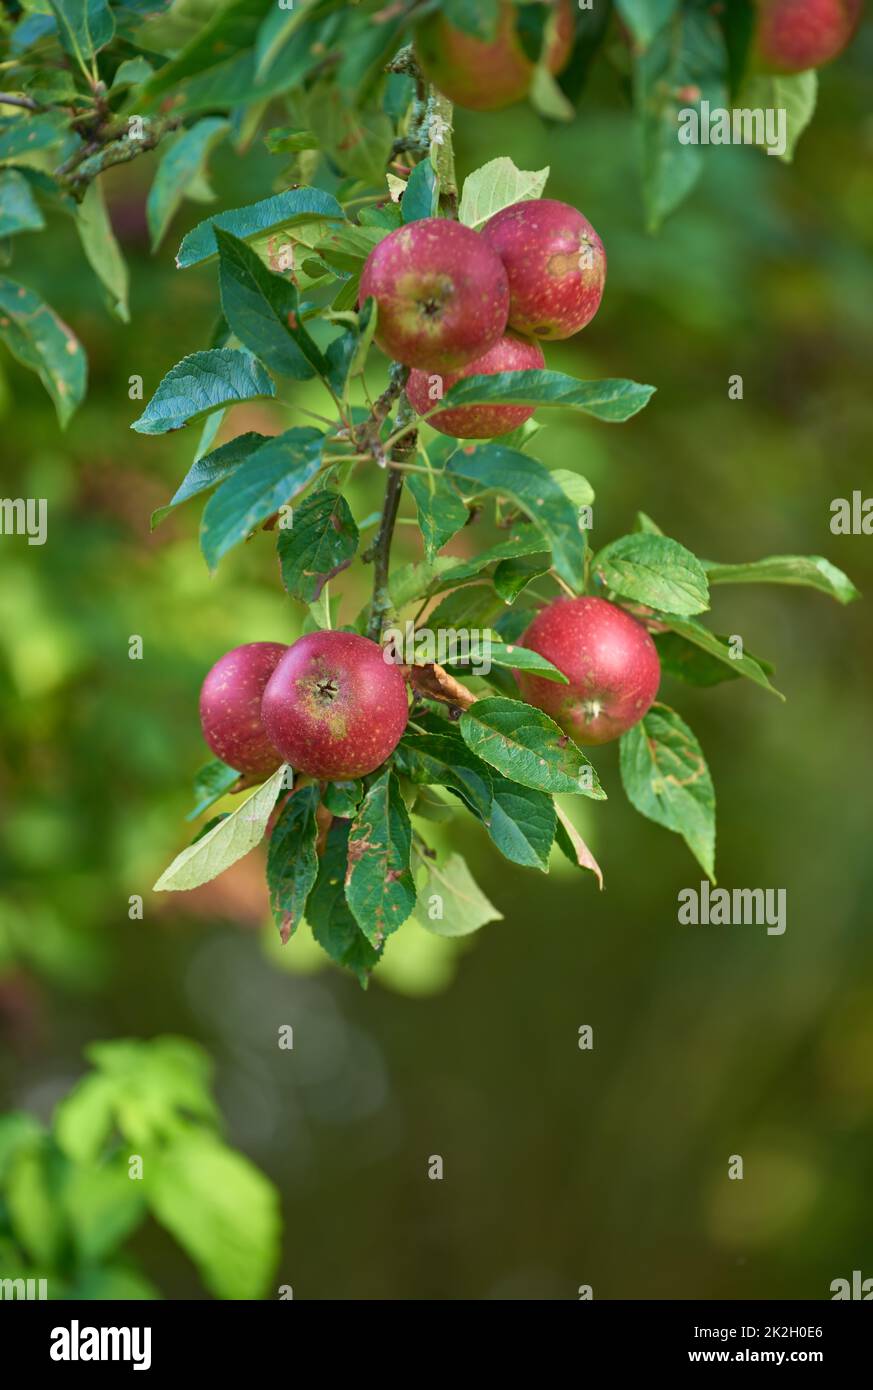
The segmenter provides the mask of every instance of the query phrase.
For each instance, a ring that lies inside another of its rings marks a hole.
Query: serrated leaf
[[[271,234],[277,235],[298,222],[345,220],[343,210],[335,198],[317,188],[300,188],[286,191],[247,206],[218,214],[203,221],[184,237],[175,261],[180,269],[196,264],[206,264],[217,256],[218,252],[214,231],[217,227],[246,242]]]
[[[184,358],[165,375],[143,413],[130,427],[136,431],[145,434],[160,434],[181,428],[225,406],[275,395],[275,385],[263,367],[250,353],[233,349],[214,349],[194,353]]]
[[[439,410],[466,406],[495,403],[573,408],[606,422],[624,422],[645,407],[656,388],[621,379],[607,379],[596,381],[581,381],[563,373],[541,369],[501,372],[486,376],[467,376],[455,383],[446,393],[439,405]]]
[[[441,786],[455,790],[483,820],[489,815],[493,797],[491,770],[465,747],[461,739],[448,733],[422,734],[407,732],[402,738],[395,755],[395,765],[401,773],[418,785]]]
[[[186,196],[191,196],[191,186],[195,179],[202,177],[209,154],[230,129],[229,121],[218,117],[208,117],[198,121],[163,150],[158,168],[148,194],[146,205],[147,220],[151,237],[151,248],[153,252],[159,247],[177,210]]]
[[[210,569],[214,570],[223,555],[298,494],[319,470],[324,437],[317,429],[297,427],[268,440],[252,453],[245,464],[223,482],[209,500],[203,512],[200,534],[201,550]]]
[[[316,881],[318,873],[318,858],[316,850],[318,831],[316,812],[319,801],[319,790],[316,783],[298,788],[286,800],[271,835],[267,861],[267,878],[271,910],[283,944],[293,935],[303,917],[308,896]]]
[[[606,799],[595,771],[587,758],[547,714],[521,701],[499,697],[490,697],[479,700],[461,715],[460,732],[470,750],[512,781],[544,792],[584,794],[597,799]]]
[[[551,549],[555,568],[565,581],[578,591],[583,585],[585,540],[579,529],[576,511],[564,492],[545,467],[527,456],[495,444],[465,448],[452,455],[446,465],[446,471],[461,482],[465,490],[476,493],[493,492],[511,499],[528,515]]]
[[[682,674],[693,683],[708,685],[717,683],[718,679],[729,679],[733,676],[746,678],[784,701],[784,697],[770,682],[765,671],[756,659],[744,651],[742,656],[733,656],[730,644],[693,619],[681,619],[669,614],[659,614],[658,618],[670,628],[671,632],[655,638],[660,657],[673,655],[675,661],[678,654],[667,646],[663,639],[672,635],[698,650],[698,654],[710,659],[717,667],[728,668],[720,678],[705,667],[699,680],[695,681],[693,675],[689,675],[688,662],[686,657],[686,670]],[[691,671],[700,670],[692,665]]]
[[[462,628],[470,629],[490,625],[496,618],[503,606],[501,599],[490,586],[483,584],[474,584],[459,588],[448,594],[428,616],[427,623],[430,630],[437,632],[441,629]]]
[[[353,818],[360,803],[363,795],[363,782],[359,779],[329,782],[324,785],[322,795],[322,801],[326,809],[330,811],[334,816],[346,819]]]
[[[535,527],[521,526],[513,535],[481,552],[469,560],[450,562],[449,566],[439,574],[432,587],[434,593],[449,589],[466,580],[477,576],[486,568],[493,564],[537,553],[542,547],[542,535]]]
[[[498,774],[492,774],[493,800],[485,825],[491,839],[503,855],[511,861],[527,867],[533,867],[548,873],[550,852],[556,834],[556,815],[554,801],[550,795],[516,783]]]
[[[710,879],[714,882],[715,822],[715,795],[711,777],[698,741],[686,723],[669,707],[657,702],[640,722],[622,735],[620,742],[620,763],[622,782],[631,804],[644,816],[682,836]]]
[[[283,764],[270,779],[257,789],[232,813],[205,836],[182,851],[154,885],[154,891],[183,891],[196,887],[213,879],[244,856],[262,840],[271,813],[283,785],[286,770]]]
[[[491,634],[484,648],[484,655],[494,665],[510,669],[527,671],[557,683],[569,684],[567,677],[550,662],[538,653],[527,648],[504,642],[495,634]]]
[[[811,121],[816,108],[818,89],[818,73],[812,68],[806,71],[789,75],[753,73],[746,78],[733,102],[735,120],[736,111],[762,113],[762,122],[766,121],[767,114],[774,111],[778,117],[785,116],[784,148],[780,150],[777,143],[767,144],[770,132],[765,125],[765,133],[757,131],[753,124],[749,134],[763,133],[765,138],[746,140],[748,122],[743,123],[743,140],[765,148],[786,163],[792,162],[798,140]]]
[[[443,864],[416,851],[416,877],[418,896],[415,912],[416,920],[427,930],[442,937],[458,937],[470,935],[489,922],[503,920],[503,916],[489,901],[475,882],[463,858],[454,852],[448,854]]]
[[[560,806],[556,805],[557,822],[555,842],[568,860],[578,868],[594,874],[602,892],[603,886],[603,874],[597,861],[588,846],[568,815]]]
[[[219,249],[220,267],[219,279],[222,309],[227,323],[240,342],[277,374],[297,380],[306,380],[316,372],[326,377],[329,370],[328,362],[303,325],[296,286],[289,280],[268,270],[255,252],[246,243],[217,227],[213,233]]]
[[[84,197],[78,208],[76,220],[80,239],[88,261],[106,291],[111,312],[125,324],[130,320],[128,301],[129,275],[127,266],[111,225],[104,199],[102,182],[95,179],[88,187]]]
[[[216,486],[230,476],[270,437],[252,432],[247,432],[195,460],[170,502],[155,510],[151,518],[152,530],[169,514],[184,502]]]
[[[551,567],[551,558],[550,554],[536,553],[535,554],[501,561],[497,566],[492,577],[495,590],[505,603],[513,604],[518,596],[529,584],[549,571]]]
[[[324,489],[308,497],[294,510],[291,527],[278,529],[278,550],[282,580],[288,592],[303,603],[310,604],[317,600],[325,583],[352,561],[358,546],[358,530],[347,502],[341,494]]]
[[[697,614],[709,608],[709,593],[706,573],[702,564],[691,552],[670,538],[649,533],[631,533],[612,542],[597,554],[592,568],[605,587],[622,596],[681,617]]]
[[[704,567],[710,584],[734,584],[759,583],[801,586],[817,589],[845,605],[860,597],[860,593],[845,574],[825,558],[818,556],[773,556],[758,561],[729,565],[704,562]]]
[[[386,936],[398,929],[412,912],[416,898],[410,863],[412,836],[410,820],[396,775],[388,769],[370,786],[350,830],[348,842],[348,865],[345,887],[347,902],[361,930],[374,947],[381,945]]]
[[[344,884],[347,870],[350,822],[338,819],[331,826],[320,862],[318,877],[307,904],[307,917],[314,939],[336,963],[352,970],[361,985],[365,987],[370,973],[379,960],[382,948],[375,949],[360,928],[346,901]]]
[[[541,198],[550,172],[548,166],[538,171],[519,170],[509,156],[502,156],[490,161],[469,175],[464,182],[458,214],[459,221],[477,230],[491,217],[504,208],[521,201]]]
[[[428,474],[410,473],[406,480],[407,486],[415,501],[418,513],[418,520],[424,541],[427,559],[433,560],[437,552],[467,523],[469,512],[452,481],[441,469],[432,469]]]
[[[60,424],[64,427],[84,397],[87,380],[87,362],[81,346],[72,331],[36,293],[0,275],[0,335],[13,356],[24,366],[37,373],[54,404]]]

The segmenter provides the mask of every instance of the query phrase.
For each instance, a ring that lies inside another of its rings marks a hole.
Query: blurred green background
[[[503,919],[460,948],[410,925],[394,938],[368,992],[318,959],[302,936],[280,952],[267,921],[259,855],[193,895],[152,896],[149,886],[186,840],[191,776],[204,760],[196,698],[205,670],[232,644],[296,636],[301,615],[282,591],[269,536],[231,553],[211,580],[198,551],[196,502],[149,535],[148,518],[185,472],[197,441],[190,431],[153,441],[130,432],[129,376],[142,375],[146,399],[173,362],[206,344],[218,304],[214,271],[174,270],[177,239],[205,210],[187,203],[157,258],[149,257],[143,205],[152,157],[112,173],[105,186],[133,276],[131,327],[109,320],[69,224],[57,218],[49,236],[19,239],[14,272],[50,300],[85,342],[92,370],[89,398],[64,437],[38,382],[4,356],[0,365],[0,437],[4,495],[49,498],[49,543],[0,540],[0,1015],[2,1103],[46,1118],[83,1070],[82,1047],[93,1039],[183,1033],[212,1053],[228,1135],[280,1188],[285,1240],[275,1283],[319,1298],[574,1298],[583,1283],[599,1298],[828,1298],[831,1279],[873,1272],[869,1227],[873,1100],[873,946],[870,939],[871,613],[866,600],[845,610],[806,590],[720,588],[712,624],[774,662],[785,707],[744,681],[702,691],[665,681],[661,697],[679,708],[704,744],[718,791],[718,882],[727,887],[788,888],[788,931],[779,938],[756,926],[680,928],[676,894],[701,878],[682,842],[632,812],[620,791],[615,747],[595,753],[610,802],[584,805],[584,832],[606,875],[605,891],[556,863],[548,880],[505,863],[469,817],[451,832]],[[548,193],[580,206],[605,240],[610,265],[599,317],[578,339],[548,349],[549,365],[585,376],[627,376],[659,387],[650,408],[621,428],[554,415],[534,450],[550,465],[581,470],[596,487],[595,546],[629,529],[638,508],[703,557],[733,562],[778,553],[823,554],[873,591],[873,542],[829,534],[831,499],[871,490],[869,459],[873,189],[870,26],[845,58],[823,73],[819,110],[790,168],[749,149],[709,149],[703,184],[654,239],[643,234],[632,123],[608,78],[596,78],[572,127],[547,127],[528,110],[456,117],[460,173],[504,152],[524,169],[552,165]],[[155,1225],[145,1225],[130,1246],[165,1297],[204,1297],[192,1264]],[[268,192],[282,162],[255,148],[214,162],[221,207],[252,201]],[[282,411],[239,408],[233,428],[280,428]],[[359,518],[379,504],[382,476],[358,482],[352,501]],[[343,576],[344,618],[365,599],[368,571]],[[145,895],[144,921],[128,919],[129,895]],[[744,1181],[727,1180],[729,1155],[744,1156]],[[294,1026],[294,1051],[276,1047],[281,1024]],[[578,1050],[580,1025],[593,1025],[594,1051]],[[431,1154],[446,1164],[442,1183],[426,1177]],[[744,400],[728,400],[731,375],[743,376]],[[131,635],[143,637],[144,660],[127,659]],[[317,388],[305,386],[292,399],[312,406]]]

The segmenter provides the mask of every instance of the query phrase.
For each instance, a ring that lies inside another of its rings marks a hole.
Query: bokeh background
[[[556,861],[548,880],[505,863],[469,817],[451,832],[503,918],[460,946],[406,926],[365,994],[300,937],[280,951],[268,922],[259,854],[194,895],[152,895],[149,886],[187,839],[191,775],[204,760],[196,698],[204,672],[227,647],[251,640],[293,640],[301,617],[282,590],[269,537],[232,552],[211,579],[198,552],[196,502],[149,534],[149,512],[169,497],[194,452],[191,431],[152,440],[130,433],[129,376],[142,375],[147,397],[173,362],[206,344],[217,305],[214,270],[174,270],[176,241],[205,211],[186,203],[158,257],[150,258],[144,215],[150,156],[108,178],[112,217],[134,273],[130,328],[107,317],[68,223],[19,243],[15,269],[74,325],[91,358],[90,396],[64,437],[38,382],[4,355],[0,367],[2,494],[49,498],[49,544],[0,541],[0,1012],[2,1105],[46,1118],[84,1069],[82,1049],[90,1040],[178,1033],[200,1041],[213,1057],[227,1133],[280,1187],[285,1238],[276,1280],[311,1298],[574,1298],[583,1283],[599,1298],[828,1298],[831,1279],[873,1273],[869,1186],[873,1145],[873,947],[870,935],[871,631],[869,600],[843,609],[811,590],[733,587],[715,591],[713,622],[774,662],[785,706],[743,681],[701,691],[666,680],[661,695],[687,717],[707,753],[718,793],[718,873],[722,886],[788,889],[788,929],[678,926],[676,893],[701,879],[682,841],[636,816],[622,796],[614,747],[594,758],[611,800],[584,806],[584,831],[606,874],[605,892]],[[534,450],[549,464],[583,471],[596,488],[594,545],[630,529],[637,508],[704,557],[734,562],[777,553],[824,554],[873,593],[873,539],[830,534],[830,501],[872,490],[869,460],[873,190],[870,29],[822,79],[819,110],[790,168],[751,149],[709,149],[701,186],[654,239],[643,233],[633,127],[611,80],[596,75],[573,126],[549,127],[527,109],[456,117],[460,173],[504,152],[526,169],[551,164],[550,194],[580,206],[602,234],[610,256],[607,293],[597,320],[577,339],[549,350],[550,365],[584,376],[627,376],[659,387],[650,408],[621,428],[554,414]],[[129,1247],[167,1298],[204,1298],[194,1267],[157,1225],[145,1224]],[[282,164],[255,146],[242,158],[219,154],[213,178],[223,207],[264,197]],[[285,427],[284,412],[239,408],[232,429]],[[359,479],[352,501],[359,518],[378,505],[382,477]],[[366,570],[343,576],[344,616],[366,599]],[[128,919],[129,895],[145,895],[144,921]],[[276,1048],[279,1025],[294,1026],[294,1051]],[[431,1154],[444,1157],[444,1181],[427,1180]],[[731,1154],[743,1155],[744,1181],[727,1180]],[[578,1049],[580,1025],[593,1025],[594,1051]],[[143,638],[144,660],[127,659],[131,634]],[[727,398],[731,375],[743,376],[743,401]],[[288,400],[312,406],[317,388],[304,387]],[[397,556],[416,554],[400,527]]]

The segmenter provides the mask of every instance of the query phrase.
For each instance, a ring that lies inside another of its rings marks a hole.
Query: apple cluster
[[[604,245],[588,219],[577,209],[554,199],[535,199],[514,203],[491,216],[479,233],[456,221],[435,217],[412,222],[390,233],[371,251],[362,273],[359,304],[372,297],[377,303],[376,341],[386,354],[412,369],[405,389],[412,407],[440,432],[457,438],[489,438],[516,429],[532,415],[534,406],[492,404],[434,410],[435,404],[462,377],[544,368],[545,360],[538,340],[566,339],[587,325],[599,309],[607,272]]]

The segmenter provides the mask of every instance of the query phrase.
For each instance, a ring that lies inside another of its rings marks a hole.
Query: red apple
[[[564,339],[579,331],[595,316],[602,297],[606,274],[605,247],[589,221],[577,209],[551,198],[519,202],[499,211],[483,225],[481,236],[502,260],[508,276],[510,291],[509,326],[519,332],[542,339]]]
[[[425,77],[453,102],[460,106],[476,110],[495,110],[521,100],[528,93],[535,66],[525,51],[518,33],[519,6],[510,0],[500,0],[496,31],[492,41],[484,41],[452,25],[442,12],[436,11],[418,26],[415,38],[415,53]],[[545,0],[553,12],[548,18],[545,45],[546,63],[552,75],[561,72],[569,59],[573,44],[574,24],[569,0]]]
[[[838,56],[852,39],[859,22],[864,0],[755,0],[757,16],[754,44],[754,52],[757,66],[769,72],[790,74],[821,66]]]
[[[476,375],[490,375],[502,372],[543,368],[546,362],[537,343],[507,333],[486,353],[458,371],[440,374],[417,370],[411,371],[406,388],[407,396],[414,409],[421,415],[426,414],[459,379]],[[444,434],[459,438],[488,438],[506,433],[521,426],[534,413],[535,407],[492,404],[448,409],[431,416],[428,423]],[[431,394],[439,388],[439,395]]]
[[[286,645],[272,642],[255,642],[237,647],[224,654],[208,673],[202,685],[199,704],[200,718],[205,740],[215,755],[240,772],[267,776],[279,767],[282,760],[270,742],[262,722],[261,707],[264,690],[280,661],[289,649]]]
[[[538,613],[522,637],[519,644],[543,655],[568,678],[569,687],[518,671],[516,678],[525,701],[547,712],[579,745],[595,745],[612,741],[639,721],[654,702],[660,681],[660,663],[654,643],[645,628],[620,607],[598,597],[559,598]]]
[[[396,229],[375,246],[364,265],[358,303],[373,295],[379,308],[375,339],[386,354],[409,366],[441,371],[458,368],[487,352],[506,328],[510,291],[501,261],[477,233],[452,219],[426,218]]]
[[[267,685],[262,704],[265,727],[281,757],[298,772],[331,781],[363,776],[381,765],[393,751],[404,731],[408,716],[408,695],[405,681],[398,667],[386,660],[379,644],[357,634],[339,631],[319,631],[302,636],[287,651]]]

